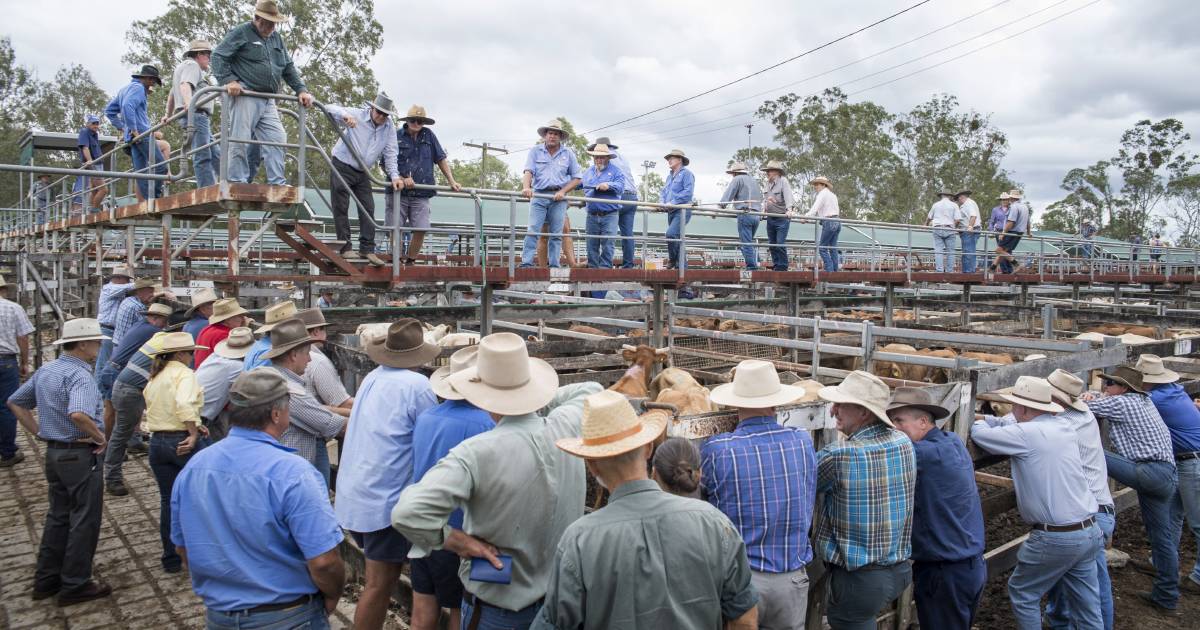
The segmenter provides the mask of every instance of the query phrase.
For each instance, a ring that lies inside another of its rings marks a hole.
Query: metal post
[[[222,106],[220,126],[220,138],[219,142],[221,157],[219,161],[219,195],[223,198],[229,195],[229,178],[230,135],[233,98],[226,93],[222,93]],[[236,264],[236,258],[231,260],[230,273],[236,273]],[[231,239],[231,256],[236,256],[237,252],[236,246]],[[233,236],[236,232],[232,227],[229,235]]]
[[[509,244],[508,269],[510,277],[515,273],[516,263],[516,195],[509,195],[510,211],[510,230],[509,234],[510,238]]]
[[[873,339],[874,333],[873,331],[874,325],[870,320],[864,320],[862,329],[860,345],[863,350],[863,354],[862,363],[860,369],[871,372],[873,367],[873,363],[874,343]]]
[[[788,314],[792,317],[800,317],[800,288],[798,284],[792,283],[788,283]],[[791,339],[798,340],[800,337],[800,326],[790,326]],[[799,351],[796,347],[790,350],[790,361],[794,363],[799,363]]]
[[[812,348],[811,354],[812,358],[811,367],[812,367],[811,376],[814,379],[819,380],[820,361],[821,331],[820,327],[821,319],[820,315],[814,315],[813,329]]]
[[[239,215],[234,211],[230,211],[227,222],[228,228],[228,242],[227,246],[228,250],[228,273],[233,276],[240,275],[239,228]],[[223,176],[221,184],[222,188],[227,191],[228,182]],[[226,160],[222,159],[222,169],[224,169]],[[233,283],[236,292],[237,283]]]
[[[1054,339],[1054,329],[1056,317],[1056,308],[1051,304],[1044,304],[1042,311],[1042,315],[1043,331],[1042,335],[1043,339]]]
[[[135,265],[134,246],[135,248],[135,227],[131,225],[126,228],[125,233],[126,265],[131,269],[133,269]]]
[[[653,328],[650,332],[652,344],[655,348],[659,348],[663,347],[665,326],[664,315],[664,287],[661,283],[652,285],[653,299],[650,306],[650,321]]]
[[[161,257],[162,266],[161,279],[164,290],[168,289],[171,285],[171,260],[172,256],[171,243],[171,215],[165,214],[161,216],[162,234]]]
[[[480,309],[480,314],[479,318],[480,324],[480,332],[481,336],[491,335],[494,320],[493,297],[493,287],[488,284],[483,284],[481,288]]]
[[[883,322],[885,327],[892,327],[894,322],[893,313],[895,306],[895,285],[888,282],[885,286],[883,313]]]
[[[969,283],[964,283],[962,290],[962,300],[964,303],[960,313],[960,326],[965,329],[970,325],[970,311],[968,307],[970,302],[971,286]]]
[[[297,155],[297,160],[298,180],[297,185],[299,197],[302,201],[306,184],[306,143],[307,139],[306,128],[306,115],[307,107],[301,106],[298,109],[298,127],[299,133]]]

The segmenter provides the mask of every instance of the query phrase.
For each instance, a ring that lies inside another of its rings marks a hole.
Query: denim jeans
[[[192,156],[192,162],[197,188],[202,188],[216,184],[216,175],[219,171],[220,153],[220,144],[214,144],[210,147],[200,149],[213,141],[210,115],[198,109],[194,114],[193,123],[195,130],[191,149],[196,151]],[[180,126],[186,128],[187,124],[185,117],[179,120]]]
[[[850,572],[838,565],[828,565],[829,575],[827,619],[833,630],[876,630],[876,618],[880,610],[898,597],[912,581],[912,570],[910,564],[906,561],[891,566],[883,567],[872,565]]]
[[[158,148],[157,143],[151,143],[151,139],[147,137],[136,141],[131,147],[131,156],[134,169],[141,172],[151,172],[162,175],[167,173],[167,168],[164,157]],[[138,189],[143,197],[149,198],[149,180],[139,179],[136,183]],[[154,181],[153,198],[160,198],[163,194],[163,181]],[[154,168],[148,171],[150,157],[148,149],[153,146],[154,158]]]
[[[101,334],[110,338],[101,341],[101,346],[96,360],[94,364],[93,373],[98,383],[100,375],[108,364],[114,347],[111,338],[113,331],[113,327],[101,325]]]
[[[840,219],[821,219],[821,231],[819,239],[820,255],[823,265],[823,269],[827,272],[838,271],[840,262],[837,247],[841,226]]]
[[[1008,589],[1017,626],[1022,630],[1040,630],[1042,626],[1040,603],[1043,596],[1057,584],[1064,590],[1070,603],[1074,621],[1082,628],[1099,628],[1102,624],[1100,599],[1095,560],[1098,548],[1103,548],[1103,535],[1099,527],[1092,525],[1086,529],[1066,532],[1047,532],[1033,529],[1018,553],[1018,564],[1008,582]]]
[[[1111,540],[1115,526],[1115,517],[1101,510],[1094,515],[1104,538],[1095,558],[1101,614],[1105,630],[1112,630],[1114,622],[1113,603],[1111,580],[1108,570],[1105,552],[1105,541]],[[1066,590],[1061,583],[1051,588],[1048,598],[1045,617],[1050,628],[1057,630],[1066,630],[1072,628],[1085,628],[1080,623],[1073,623],[1076,617],[1072,614]]]
[[[787,217],[769,217],[766,221],[766,229],[768,242],[773,245],[785,245],[791,222]],[[768,248],[772,261],[773,271],[787,271],[789,266],[786,246],[778,246]]]
[[[18,449],[15,442],[17,431],[17,418],[4,403],[0,409],[0,457],[7,459],[13,457]],[[0,357],[0,401],[6,401],[18,388],[20,384],[20,375],[17,356],[12,356]]]
[[[330,487],[332,472],[327,444],[323,438],[319,438],[315,450],[315,457],[314,466],[322,476],[326,483],[327,488]]]
[[[242,96],[232,98],[231,116],[228,175],[231,182],[249,182],[254,174],[247,157],[248,145],[241,142],[231,142],[235,139],[255,139],[260,141],[281,143],[286,142],[286,133],[279,116],[278,110],[273,100]],[[286,184],[284,165],[284,149],[278,146],[261,146],[260,153],[266,166],[268,184],[281,185]]]
[[[1105,455],[1109,476],[1121,483],[1134,489],[1138,496],[1139,507],[1152,551],[1152,562],[1157,572],[1152,593],[1154,601],[1168,608],[1174,608],[1179,598],[1178,577],[1180,529],[1172,515],[1177,488],[1177,476],[1176,467],[1170,463],[1159,461],[1135,462],[1106,450]]]
[[[530,201],[530,212],[528,232],[524,239],[521,257],[521,266],[534,266],[538,239],[537,234],[541,233],[544,224],[549,223],[547,249],[547,259],[550,267],[558,267],[562,246],[562,239],[561,234],[566,216],[567,202],[541,198],[535,198]]]
[[[617,234],[618,224],[618,211],[598,213],[589,212],[586,219],[587,249],[587,264],[589,268],[612,268],[613,264],[614,244],[612,238],[595,238],[594,235],[607,236],[611,237]]]
[[[743,255],[747,269],[758,269],[758,260],[756,250],[754,245],[756,236],[756,233],[760,220],[759,216],[747,213],[742,213],[737,218],[737,227],[740,241],[742,245],[740,249]]]
[[[251,613],[247,612],[224,612],[206,609],[206,626],[208,630],[292,630],[302,628],[306,630],[328,630],[330,626],[323,599],[318,597],[306,604],[283,610]]]
[[[913,592],[921,628],[958,629],[969,630],[973,623],[987,578],[986,562],[981,555],[956,561],[938,562],[927,562],[913,561]]]
[[[537,602],[519,611],[511,611],[487,605],[482,605],[477,630],[524,630],[530,627],[541,607],[541,603]],[[475,608],[464,598],[461,609],[461,630],[468,630],[471,619]]]
[[[115,424],[104,455],[104,480],[108,483],[123,482],[123,464],[128,446],[142,441],[140,433],[137,429],[145,409],[145,403],[142,390],[122,382],[114,382],[113,387],[112,404],[115,411]]]
[[[668,226],[665,232],[666,239],[679,239],[682,233],[683,226],[690,222],[692,215],[692,209],[687,209],[686,213],[682,210],[668,210]],[[681,256],[681,243],[677,242],[668,242],[667,246],[668,252],[669,262],[672,266],[679,267],[686,267],[686,255]]]
[[[952,229],[936,228],[932,232],[934,250],[935,252],[935,265],[936,271],[940,273],[944,272],[951,273],[954,271],[955,245],[956,238],[958,233]]]
[[[636,205],[624,205],[619,212],[618,228],[620,236],[627,237],[634,237],[634,226],[637,213]],[[622,261],[622,268],[634,268],[636,256],[636,242],[631,238],[621,239]],[[636,193],[627,192],[622,196],[623,200],[637,201],[638,197]]]
[[[171,493],[175,480],[189,459],[202,448],[208,445],[207,439],[202,437],[198,440],[193,452],[186,455],[178,455],[176,451],[178,445],[188,436],[173,432],[168,434],[154,433],[150,440],[149,463],[156,480],[160,494],[160,534],[163,550],[161,561],[163,568],[177,568],[181,565],[182,560],[170,538],[171,526]]]
[[[1178,476],[1178,501],[1174,502],[1175,515],[1173,521],[1176,528],[1182,530],[1182,524],[1185,516],[1190,529],[1200,545],[1200,459],[1191,459],[1177,462]],[[1189,577],[1195,581],[1200,583],[1200,556],[1198,556]]]
[[[962,252],[962,259],[961,266],[963,273],[975,273],[977,268],[977,259],[975,254],[977,241],[979,237],[979,230],[961,232],[960,237]]]

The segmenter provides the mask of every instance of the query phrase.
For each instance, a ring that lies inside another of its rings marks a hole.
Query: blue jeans
[[[773,245],[785,245],[791,221],[785,217],[771,217],[766,219],[766,227],[768,242]],[[772,261],[773,271],[788,271],[789,261],[786,246],[769,247],[769,251]],[[836,256],[836,249],[834,255]]]
[[[114,347],[111,338],[114,329],[110,326],[105,326],[101,325],[101,334],[110,338],[102,340],[100,350],[94,365],[93,374],[98,380],[103,371],[108,364]]]
[[[979,237],[979,232],[975,230],[961,232],[960,237],[962,252],[962,260],[961,264],[963,273],[976,273],[977,261],[975,253],[977,241]]]
[[[1065,630],[1071,628],[1083,628],[1079,623],[1072,623],[1074,619],[1065,589],[1060,584],[1054,586],[1049,593],[1046,609],[1046,620],[1050,628],[1057,630]],[[1105,630],[1113,630],[1114,619],[1111,580],[1108,570],[1104,543],[1103,541],[1095,557],[1101,614]],[[1096,522],[1104,536],[1104,541],[1111,540],[1115,526],[1115,517],[1105,512],[1101,511],[1096,513]]]
[[[543,198],[535,198],[530,201],[529,233],[525,237],[522,250],[522,266],[530,267],[534,265],[538,238],[537,234],[541,233],[544,224],[549,223],[548,230],[549,234],[547,246],[547,259],[550,267],[558,267],[562,246],[562,239],[561,235],[566,215],[567,201],[555,201]]]
[[[839,254],[837,249],[838,239],[841,227],[840,220],[836,219],[821,219],[821,231],[819,239],[820,255],[825,272],[839,271]]]
[[[679,239],[682,233],[682,227],[691,221],[692,214],[692,210],[688,209],[685,215],[683,210],[668,210],[668,226],[665,233],[666,239]],[[667,246],[670,266],[679,267],[686,267],[686,256],[681,256],[681,242],[668,242]]]
[[[286,133],[279,116],[278,110],[273,100],[239,96],[232,99],[229,153],[227,157],[229,161],[228,173],[230,182],[249,182],[257,168],[252,170],[247,155],[249,145],[239,142],[231,142],[235,139],[254,139],[266,142],[286,143]],[[284,148],[277,146],[260,146],[260,153],[267,170],[267,183],[275,185],[286,185],[284,166]]]
[[[143,138],[131,145],[131,156],[133,164],[135,170],[144,173],[149,165],[149,147],[153,146],[154,156],[154,166],[151,172],[155,174],[165,175],[167,171],[165,160],[156,143],[151,144],[151,138]],[[149,180],[139,179],[136,184],[143,197],[149,198]],[[163,181],[154,181],[153,198],[162,198],[163,190]]]
[[[618,228],[620,236],[627,237],[634,237],[634,226],[637,213],[636,207],[631,205],[625,205],[619,212]],[[633,268],[636,257],[636,242],[631,238],[621,240],[622,258],[622,268]],[[625,200],[638,200],[637,194],[627,192],[621,198]]]
[[[737,224],[739,239],[742,244],[741,249],[746,265],[746,269],[758,269],[758,264],[757,254],[754,245],[757,230],[760,220],[759,216],[746,213],[742,213],[737,218]]]
[[[1191,459],[1177,462],[1178,478],[1178,500],[1174,502],[1174,523],[1176,528],[1182,530],[1182,522],[1185,517],[1190,528],[1198,543],[1200,543],[1200,459]],[[1198,556],[1189,577],[1200,584],[1200,556]]]
[[[145,408],[145,403],[142,390],[124,382],[118,381],[112,384],[112,397],[111,402],[115,412],[115,423],[104,455],[104,479],[106,483],[123,482],[123,464],[128,446],[142,443],[142,437],[137,428],[142,419]]]
[[[327,488],[330,486],[332,471],[327,445],[324,439],[318,437],[318,441],[315,451],[315,459],[314,466],[325,480]]]
[[[612,268],[613,264],[614,244],[612,238],[596,238],[595,235],[610,237],[617,234],[618,226],[618,211],[611,212],[588,212],[586,221],[587,247],[587,259],[589,268]]]
[[[149,463],[156,480],[160,494],[160,534],[163,550],[161,561],[163,568],[176,568],[181,566],[182,560],[170,538],[171,526],[171,495],[174,482],[186,463],[197,452],[208,444],[207,438],[199,438],[193,452],[182,456],[175,453],[179,443],[186,439],[187,435],[154,433],[150,440]]]
[[[934,250],[935,252],[935,265],[936,271],[940,273],[945,272],[954,272],[955,244],[957,232],[952,229],[942,228],[935,228],[932,232]]]
[[[219,172],[220,148],[219,144],[215,144],[211,147],[199,149],[213,140],[210,118],[208,113],[198,110],[194,114],[193,122],[195,127],[195,134],[193,138],[192,149],[196,151],[192,156],[192,160],[197,189],[216,184],[216,173]],[[186,118],[179,120],[180,127],[186,127]]]
[[[969,630],[975,617],[987,577],[986,563],[981,555],[963,560],[946,562],[913,562],[913,596],[916,603],[921,628],[955,630]]]
[[[1181,532],[1172,514],[1177,488],[1177,468],[1172,464],[1160,461],[1135,462],[1106,450],[1105,455],[1109,476],[1121,483],[1134,489],[1137,494],[1143,522],[1152,548],[1152,562],[1157,572],[1152,593],[1154,601],[1165,607],[1174,609],[1179,598],[1178,577],[1178,546]]]
[[[4,403],[0,409],[0,457],[7,459],[13,457],[18,450],[15,442],[17,430],[17,418]],[[20,374],[17,356],[5,356],[0,359],[0,401],[6,401],[18,388],[20,384]]]
[[[1018,564],[1008,582],[1008,589],[1018,629],[1027,630],[1040,630],[1042,626],[1040,604],[1041,598],[1056,585],[1063,589],[1070,603],[1074,621],[1079,627],[1091,629],[1102,627],[1100,596],[1096,568],[1096,555],[1103,546],[1103,535],[1099,527],[1093,525],[1084,530],[1060,532],[1031,531],[1027,540],[1018,552]]]
[[[482,605],[480,612],[480,617],[477,630],[524,630],[530,627],[541,607],[541,602],[531,605],[519,611],[512,611],[501,609],[488,605]],[[468,598],[463,598],[461,610],[461,630],[467,630],[474,612],[474,607],[468,602]]]
[[[319,597],[306,604],[284,610],[252,613],[246,612],[224,612],[206,609],[206,626],[208,630],[293,630],[301,627],[307,630],[328,630],[330,626],[326,613],[323,599]]]

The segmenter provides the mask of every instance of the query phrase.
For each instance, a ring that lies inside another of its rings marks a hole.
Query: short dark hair
[[[290,400],[290,396],[283,396],[272,401],[250,406],[227,405],[229,424],[253,430],[261,430],[269,424],[271,419],[271,414],[273,410],[286,408]]]
[[[60,345],[63,351],[71,351],[75,350],[78,346],[80,342],[76,341],[72,341],[70,342],[66,342]]]

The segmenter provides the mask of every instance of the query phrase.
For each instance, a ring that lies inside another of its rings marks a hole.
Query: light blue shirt
[[[616,166],[621,172],[625,179],[626,184],[623,196],[629,197],[638,198],[638,194],[636,182],[629,163],[616,151],[611,151],[610,166]],[[622,209],[633,209],[633,206],[623,205]]]
[[[762,192],[758,182],[748,174],[740,174],[735,176],[726,187],[719,205],[724,209],[731,200],[734,208],[739,210],[760,211],[761,204],[737,203],[748,201],[762,201]]]
[[[255,342],[243,359],[244,371],[249,371],[260,367],[264,367],[270,365],[271,361],[261,356],[271,349],[271,343],[269,334],[265,334]]]
[[[1022,202],[1016,201],[1011,204],[1007,212],[1006,221],[1012,221],[1014,225],[1011,231],[1015,232],[1024,233],[1027,231],[1030,215],[1028,207]]]
[[[380,366],[368,374],[358,390],[346,434],[338,471],[336,512],[339,523],[350,531],[366,533],[389,527],[391,511],[402,491],[413,481],[413,429],[419,414],[437,405],[437,398],[431,389],[428,378],[414,371]]]
[[[102,326],[112,327],[115,323],[118,308],[124,299],[131,284],[116,284],[109,282],[102,286],[98,302],[97,319]]]
[[[584,173],[581,185],[589,199],[619,199],[623,193],[627,184],[621,171],[610,163],[603,171],[592,165]],[[623,206],[619,204],[598,202],[589,202],[585,205],[589,212],[601,212],[606,213],[619,211]],[[601,184],[607,184],[609,189],[602,191],[596,189]]]
[[[543,144],[539,144],[529,151],[523,171],[532,172],[532,188],[536,191],[562,188],[575,179],[581,179],[582,171],[574,153],[568,148],[561,145],[553,157]]]
[[[213,352],[195,372],[195,378],[204,391],[203,404],[200,415],[205,419],[211,421],[217,419],[228,401],[228,395],[231,384],[243,372],[243,361],[238,359],[230,359]]]
[[[191,319],[182,326],[182,331],[186,332],[192,336],[194,340],[198,338],[200,333],[208,324],[208,318],[197,312],[193,315]]]
[[[325,107],[341,124],[341,119],[346,116],[351,116],[357,120],[355,128],[344,127],[343,132],[368,167],[378,164],[382,156],[384,168],[389,177],[393,179],[399,177],[397,163],[398,147],[395,127],[390,117],[381,125],[376,125],[371,118],[371,108],[348,108],[333,106]],[[339,139],[332,152],[333,157],[357,170],[361,170],[359,161],[355,158],[344,140]]]
[[[175,481],[171,498],[171,540],[175,545],[186,548],[193,589],[210,609],[221,611],[235,611],[268,604],[286,603],[319,591],[308,574],[306,562],[337,547],[344,537],[331,508],[324,480],[314,467],[267,433],[234,426],[226,438],[196,453]]]
[[[133,135],[148,131],[151,125],[148,117],[146,89],[138,79],[134,79],[120,89],[117,94],[107,106],[104,113],[106,117],[114,127],[125,132],[124,138],[128,139]]]
[[[690,170],[682,166],[677,172],[672,172],[668,177],[660,193],[660,202],[666,204],[676,204],[683,205],[692,203],[694,191],[694,176]]]

